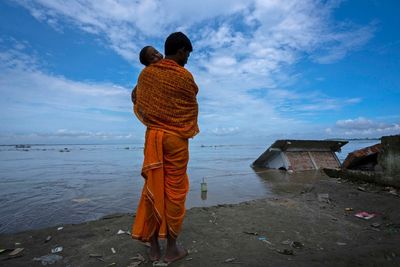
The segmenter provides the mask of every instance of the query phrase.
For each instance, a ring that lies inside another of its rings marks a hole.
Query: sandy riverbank
[[[234,205],[222,205],[204,208],[193,208],[188,210],[182,235],[178,241],[190,251],[189,257],[170,265],[172,266],[305,266],[400,266],[400,200],[399,196],[389,192],[383,187],[355,183],[327,178],[321,174],[321,179],[295,188],[277,197],[256,200]],[[113,266],[128,266],[137,260],[133,259],[139,253],[147,259],[146,248],[142,243],[132,240],[128,234],[116,235],[119,230],[129,230],[133,219],[132,215],[123,214],[106,217],[100,220],[74,225],[64,225],[61,231],[56,227],[0,236],[0,248],[24,247],[24,250],[15,258],[7,259],[9,252],[0,253],[0,266],[42,266],[41,262],[32,259],[51,254],[51,249],[62,245],[63,251],[57,253],[59,260],[51,266]],[[353,215],[360,211],[376,212],[376,217],[368,220],[358,218]],[[50,235],[52,239],[45,244],[45,238]],[[148,262],[139,266],[152,266]],[[351,211],[345,210],[352,207]],[[110,248],[115,250],[115,255]]]

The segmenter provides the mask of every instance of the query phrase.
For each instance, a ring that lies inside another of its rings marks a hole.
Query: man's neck
[[[175,62],[179,65],[179,61],[177,57],[178,56],[172,55],[168,56],[165,56],[165,59],[171,60]]]

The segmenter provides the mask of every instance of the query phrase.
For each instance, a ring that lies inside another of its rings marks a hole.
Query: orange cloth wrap
[[[158,231],[158,238],[165,238],[168,232],[175,239],[180,232],[185,212],[185,201],[189,186],[189,181],[186,173],[189,156],[187,139],[155,129],[147,129],[146,136],[144,154],[144,161],[142,169],[142,175],[145,179],[145,183],[143,189],[132,230],[132,237],[143,241],[147,241]]]
[[[134,109],[135,114],[142,123],[148,127],[162,129],[165,131],[176,134],[184,138],[190,138],[196,135],[199,131],[197,122],[198,112],[198,106],[196,98],[198,88],[190,72],[172,60],[164,59],[143,69],[139,77],[136,92],[136,99]]]

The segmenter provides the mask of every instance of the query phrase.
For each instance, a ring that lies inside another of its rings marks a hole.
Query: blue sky
[[[143,46],[151,44],[162,51],[165,38],[173,31],[184,31],[193,42],[194,50],[186,66],[193,74],[200,89],[198,96],[200,109],[199,124],[201,132],[193,141],[201,143],[250,143],[273,139],[294,138],[305,139],[378,137],[400,133],[400,16],[400,4],[397,0],[306,1],[279,0],[200,0],[145,0],[135,1],[121,0],[87,1],[77,0],[63,1],[59,0],[13,1],[6,0],[0,2],[0,144],[29,143],[139,143],[143,142],[144,128],[133,115],[130,94],[142,67],[138,61],[138,53]]]

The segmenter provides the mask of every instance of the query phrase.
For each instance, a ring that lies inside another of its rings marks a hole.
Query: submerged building
[[[309,170],[316,170],[326,168],[340,168],[341,164],[335,153],[340,151],[342,146],[348,143],[348,141],[316,140],[277,140],[257,159],[253,162],[252,167],[257,167],[274,169],[298,171]]]

